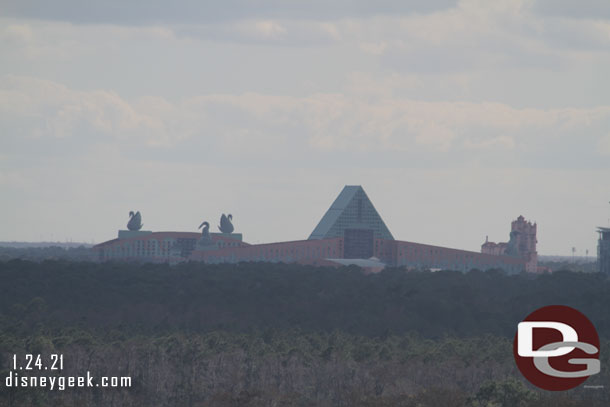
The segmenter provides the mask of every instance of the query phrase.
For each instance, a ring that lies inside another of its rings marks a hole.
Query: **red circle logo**
[[[526,379],[539,388],[551,391],[564,391],[580,385],[590,376],[600,372],[599,354],[600,344],[596,329],[586,316],[574,308],[558,305],[554,305],[541,308],[528,315],[518,326],[514,341],[513,350],[516,363],[519,369]]]

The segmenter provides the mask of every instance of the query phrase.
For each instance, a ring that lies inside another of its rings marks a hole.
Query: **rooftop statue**
[[[222,233],[226,233],[230,234],[234,231],[234,227],[232,224],[232,215],[230,214],[227,216],[224,215],[226,214],[222,214],[220,221],[220,226],[218,226],[218,228]]]
[[[137,211],[134,215],[134,211],[130,211],[129,213],[130,219],[127,225],[127,228],[131,231],[139,231],[143,226],[142,222],[141,221],[141,215],[139,211]]]
[[[202,228],[202,234],[201,238],[207,240],[211,239],[210,238],[209,227],[209,223],[206,221],[205,221],[199,226],[198,230]]]

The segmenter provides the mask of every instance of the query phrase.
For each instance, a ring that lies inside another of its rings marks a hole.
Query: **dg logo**
[[[590,376],[600,372],[599,349],[599,338],[595,328],[585,315],[575,309],[566,306],[554,305],[541,308],[527,316],[524,321],[518,324],[517,332],[515,336],[513,350],[516,363],[519,369],[526,379],[536,386],[546,390],[555,391],[564,391],[580,385]]]

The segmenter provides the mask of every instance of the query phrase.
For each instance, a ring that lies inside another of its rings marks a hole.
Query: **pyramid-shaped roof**
[[[392,240],[394,239],[387,227],[363,189],[360,185],[346,185],[311,234],[308,240],[344,237],[345,229],[360,229],[373,230],[375,238],[379,238]]]

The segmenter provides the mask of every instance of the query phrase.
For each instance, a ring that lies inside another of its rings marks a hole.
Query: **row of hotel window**
[[[178,246],[171,245],[169,240],[158,244],[154,240],[152,244],[148,240],[147,245],[140,241],[129,244],[112,246],[104,251],[105,256],[110,258],[133,257],[143,257],[166,256],[170,255],[173,249],[179,251],[183,248],[182,245]],[[252,257],[251,250],[256,251],[255,255],[268,257],[293,255],[299,258],[307,258],[325,256],[337,256],[337,250],[328,246],[325,248],[315,247],[317,248],[293,248],[289,249],[257,248],[245,245],[243,254],[247,257]],[[239,247],[239,243],[235,242],[226,243],[222,242],[218,249],[227,248],[234,248]]]
[[[341,245],[337,247],[328,246],[324,247],[312,247],[300,248],[296,247],[286,248],[277,248],[248,246],[241,249],[238,254],[234,253],[229,253],[225,256],[215,254],[211,254],[205,258],[217,258],[219,259],[224,257],[245,260],[270,260],[282,258],[286,260],[291,259],[308,259],[319,258],[324,256],[329,257],[336,257],[342,250]]]
[[[196,239],[188,239],[193,241],[191,242],[177,242],[174,240],[157,241],[157,240],[150,239],[143,241],[138,241],[126,243],[122,245],[115,245],[110,247],[105,250],[105,254],[110,257],[135,256],[143,256],[168,255],[172,249],[180,250],[187,246],[195,247]],[[237,242],[226,242],[220,241],[216,243],[218,248],[233,247],[238,247],[241,245]]]

